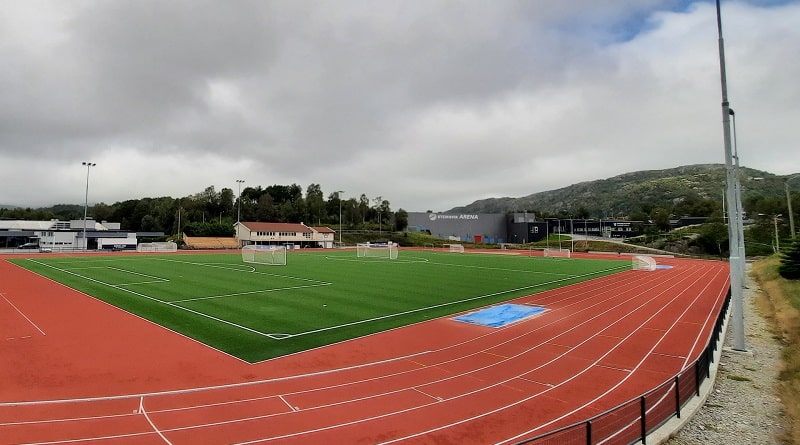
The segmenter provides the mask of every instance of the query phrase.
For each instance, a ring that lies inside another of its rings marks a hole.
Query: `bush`
[[[783,278],[793,280],[800,279],[800,240],[795,240],[790,246],[781,253],[781,258],[778,270],[779,273]]]

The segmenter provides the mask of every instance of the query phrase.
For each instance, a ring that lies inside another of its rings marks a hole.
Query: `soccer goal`
[[[446,244],[445,246],[449,247],[449,252],[454,253],[464,253],[464,246],[461,244]]]
[[[544,257],[561,258],[571,258],[571,251],[568,249],[556,249],[544,248]]]
[[[357,258],[377,258],[398,259],[398,249],[396,243],[389,242],[387,243],[357,243]]]
[[[632,269],[636,270],[655,271],[657,265],[656,261],[653,257],[644,255],[637,255],[632,258]]]
[[[242,247],[242,258],[243,262],[247,263],[269,265],[286,265],[287,263],[286,246],[273,246],[251,245],[246,245]]]
[[[177,252],[177,244],[174,242],[152,242],[150,243],[141,243],[137,244],[137,252]]]

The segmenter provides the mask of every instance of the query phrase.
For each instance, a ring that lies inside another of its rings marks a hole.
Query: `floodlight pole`
[[[85,195],[84,219],[83,222],[83,234],[84,250],[88,250],[87,232],[86,225],[87,227],[88,207],[88,200],[89,180],[89,176],[90,168],[97,164],[86,161],[81,164],[87,167],[87,169]]]
[[[743,222],[744,214],[741,195],[741,185],[740,162],[738,152],[738,148],[736,126],[736,117],[733,109],[729,108],[729,114],[732,120],[733,142],[734,173],[735,183],[734,185],[736,212],[738,216],[737,224],[738,236],[738,246],[740,275],[742,279],[741,286],[746,289],[747,276],[745,272],[746,255],[745,248],[745,244],[743,228]]]
[[[743,295],[741,269],[739,247],[739,226],[741,222],[741,214],[737,215],[735,186],[736,182],[735,170],[732,159],[730,113],[728,97],[724,51],[724,41],[722,35],[722,28],[720,4],[720,0],[716,0],[716,10],[718,33],[718,39],[722,102],[723,135],[726,171],[726,199],[729,205],[727,211],[729,223],[728,227],[729,235],[729,264],[731,285],[733,350],[746,351],[744,330]]]
[[[240,221],[241,200],[241,184],[245,182],[246,181],[241,179],[237,179],[234,181],[238,183],[238,194],[237,205],[238,203],[237,210],[237,223],[241,222]]]
[[[339,199],[339,240],[340,246],[341,248],[342,238],[342,199],[341,194],[345,192],[342,190],[338,190],[340,191],[336,191],[338,199]]]

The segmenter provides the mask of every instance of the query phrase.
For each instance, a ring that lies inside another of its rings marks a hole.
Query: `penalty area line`
[[[207,314],[166,301],[138,292],[111,284],[95,279],[77,274],[67,270],[61,269],[52,265],[35,260],[29,259],[34,263],[85,279],[92,282],[125,292],[136,296],[180,310],[236,328],[259,335],[266,338],[269,334],[217,317]]]

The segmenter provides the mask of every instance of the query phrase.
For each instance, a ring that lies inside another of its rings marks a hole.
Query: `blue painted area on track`
[[[546,308],[535,306],[529,306],[517,304],[502,304],[466,314],[453,318],[453,320],[491,327],[501,327],[544,312]]]

